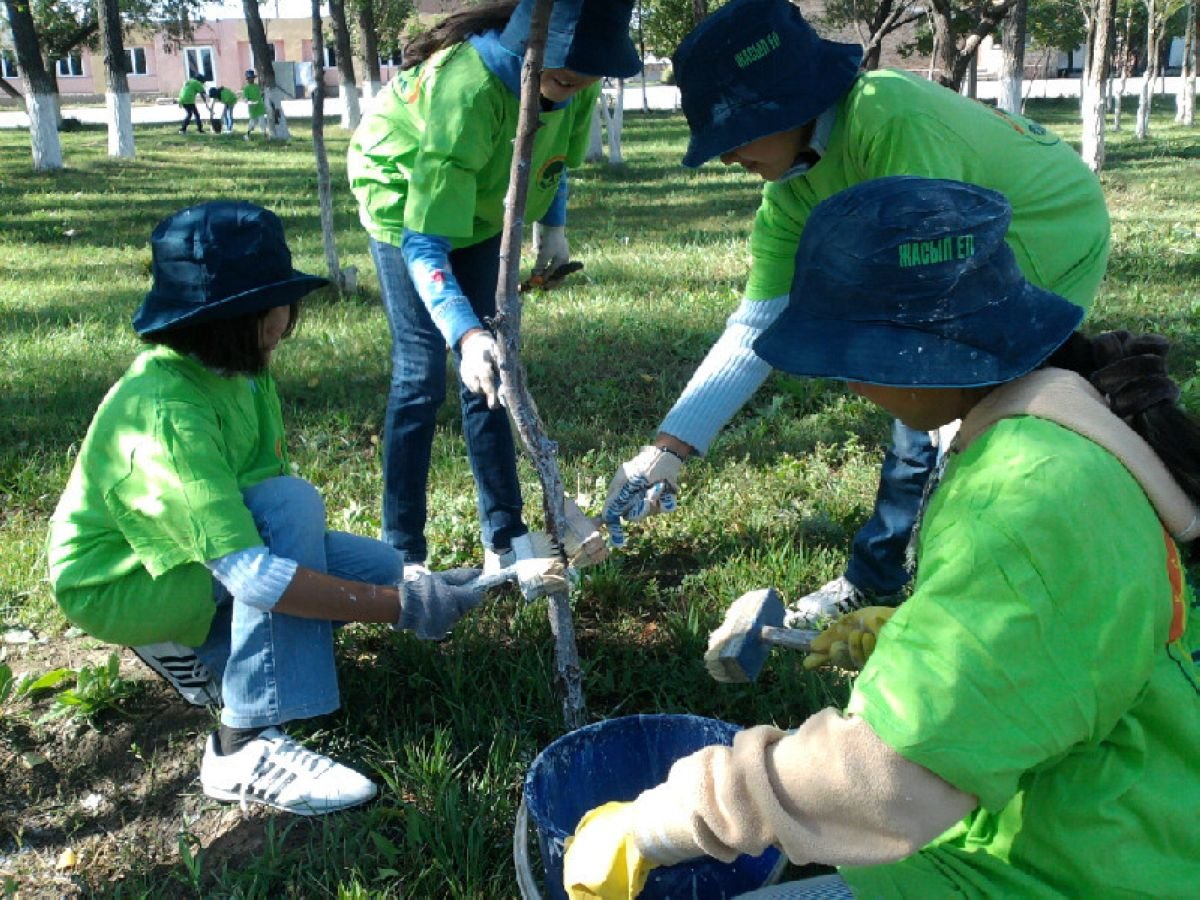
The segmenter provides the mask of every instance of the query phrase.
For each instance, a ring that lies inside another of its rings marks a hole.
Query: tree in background
[[[827,0],[823,22],[835,28],[853,27],[864,50],[863,67],[870,70],[879,68],[884,38],[904,27],[922,21],[926,13],[925,7],[915,0]]]
[[[1196,81],[1197,71],[1200,67],[1200,41],[1198,41],[1198,11],[1200,0],[1188,0],[1179,88],[1176,95],[1176,112],[1175,121],[1190,127],[1194,124],[1196,97]]]
[[[643,7],[645,18],[643,35],[645,47],[658,56],[670,56],[682,40],[700,20],[724,4],[723,0],[645,0]]]
[[[930,0],[929,18],[933,32],[932,56],[937,67],[935,80],[957,92],[974,60],[983,38],[993,34],[1017,0],[992,0],[979,5],[959,6],[952,0]]]
[[[1001,71],[999,77],[999,94],[997,104],[1000,109],[1015,114],[1021,113],[1023,108],[1022,88],[1024,72],[1027,31],[1026,27],[1028,6],[1028,0],[1018,0],[1004,21],[1001,30]]]
[[[356,43],[363,66],[363,93],[366,98],[374,97],[382,88],[380,65],[380,55],[393,57],[399,54],[403,41],[403,36],[415,18],[415,6],[413,0],[346,0],[354,18]]]
[[[329,13],[333,28],[336,64],[339,72],[340,93],[342,101],[341,127],[353,131],[361,118],[358,88],[354,70],[350,33],[347,22],[344,0],[328,0]],[[314,48],[314,60],[317,54]]]
[[[284,94],[276,82],[271,51],[267,40],[265,28],[259,11],[258,0],[242,0],[244,16],[255,69],[258,74],[258,80],[264,94],[268,132],[268,137],[272,140],[290,140],[290,133],[282,105]]]
[[[1108,82],[1116,14],[1116,0],[1090,0],[1087,16],[1088,21],[1086,50],[1087,57],[1081,90],[1082,133],[1081,140],[1081,156],[1092,171],[1097,173],[1102,169],[1105,156],[1106,90]]]
[[[106,106],[108,121],[108,154],[113,157],[132,158],[135,154],[131,101],[127,75],[127,62],[123,43],[121,17],[118,0],[95,0],[100,42],[103,52],[106,82]]]
[[[1134,136],[1141,141],[1149,135],[1150,112],[1154,89],[1154,81],[1159,77],[1161,70],[1163,45],[1169,20],[1184,7],[1183,0],[1143,0],[1146,16],[1146,65],[1143,74]]]
[[[62,151],[57,129],[58,111],[57,89],[55,81],[48,72],[44,64],[36,27],[28,0],[5,0],[7,15],[19,66],[27,87],[26,107],[31,123],[30,130],[33,165],[36,171],[60,170],[63,166]]]

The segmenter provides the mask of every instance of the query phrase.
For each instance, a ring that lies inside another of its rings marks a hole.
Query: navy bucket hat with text
[[[633,0],[556,0],[552,7],[543,61],[543,68],[565,68],[586,76],[627,78],[641,71],[641,60],[629,31],[634,4]],[[519,56],[524,53],[535,0],[521,0],[500,36],[500,43],[511,52]]]
[[[1005,238],[1012,210],[1002,194],[962,182],[896,175],[861,183],[824,200],[813,209],[800,240],[789,305],[754,343],[754,351],[771,366],[793,374],[893,386],[926,387],[977,387],[1008,382],[1036,368],[1073,333],[1085,314],[1082,308],[1026,281]]]
[[[862,47],[821,39],[789,0],[734,0],[705,19],[681,43],[673,57],[673,69],[691,136],[682,165],[694,168],[715,157],[757,139],[806,124],[844,96],[858,76],[862,55]]]
[[[245,201],[213,201],[184,209],[158,223],[151,236],[153,285],[132,320],[139,336],[209,320],[234,318],[294,303],[313,290],[329,283],[326,279],[294,270],[281,222],[273,212]]]

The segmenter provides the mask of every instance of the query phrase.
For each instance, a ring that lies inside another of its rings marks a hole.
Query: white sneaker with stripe
[[[201,786],[207,796],[224,801],[238,801],[244,811],[253,802],[300,815],[319,815],[353,807],[373,798],[377,792],[376,785],[360,774],[324,756],[306,749],[272,726],[239,751],[228,755],[219,755],[216,734],[209,735],[201,767]]]

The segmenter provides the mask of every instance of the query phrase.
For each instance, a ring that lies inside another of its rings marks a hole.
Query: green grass
[[[343,713],[300,727],[314,745],[361,767],[382,784],[382,799],[366,809],[303,826],[283,816],[273,821],[262,851],[232,866],[179,836],[186,853],[168,864],[130,849],[122,886],[90,885],[125,895],[160,891],[165,879],[195,893],[258,895],[502,897],[515,895],[509,844],[520,782],[533,756],[563,730],[553,683],[552,641],[544,609],[509,597],[496,600],[440,644],[425,644],[378,628],[348,627],[341,638]],[[96,403],[138,350],[128,319],[148,286],[148,234],[160,217],[199,200],[230,196],[262,203],[283,216],[299,269],[324,270],[309,133],[300,121],[288,147],[178,135],[170,128],[139,128],[137,160],[110,161],[102,129],[64,134],[65,172],[33,174],[25,133],[0,131],[0,423],[0,625],[26,625],[53,636],[65,628],[48,589],[42,543],[46,524]],[[815,708],[846,696],[844,682],[802,673],[798,658],[778,652],[757,685],[718,688],[706,677],[700,658],[708,634],[731,598],[770,583],[792,596],[839,572],[851,535],[870,510],[887,419],[834,384],[774,376],[702,459],[686,466],[680,512],[633,528],[629,551],[588,573],[573,599],[590,716],[683,710],[744,723],[794,724]],[[523,358],[543,417],[558,444],[565,484],[598,502],[613,468],[645,442],[736,304],[749,257],[746,240],[761,186],[754,177],[713,165],[692,173],[678,166],[687,130],[677,115],[627,116],[624,167],[588,166],[575,177],[570,240],[587,269],[570,286],[526,303]],[[327,133],[337,196],[336,224],[342,264],[359,267],[363,291],[357,299],[313,298],[297,336],[282,348],[276,363],[295,462],[326,496],[331,526],[374,535],[379,528],[379,444],[388,373],[388,337],[364,237],[344,182],[345,134],[331,127]],[[1110,273],[1090,322],[1095,326],[1158,330],[1178,341],[1172,362],[1197,401],[1197,287],[1200,275],[1200,130],[1176,128],[1164,106],[1146,143],[1111,133],[1104,185],[1112,207],[1114,240]],[[429,535],[435,566],[479,562],[473,495],[454,405],[445,406],[435,449]],[[1032,103],[1028,112],[1077,142],[1075,103]],[[539,488],[531,466],[522,462],[527,506],[539,518]]]

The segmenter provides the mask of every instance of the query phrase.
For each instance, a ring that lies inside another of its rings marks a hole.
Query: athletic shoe
[[[356,806],[373,798],[377,792],[376,785],[360,774],[324,756],[306,749],[272,726],[238,752],[223,756],[219,754],[216,734],[209,735],[202,763],[200,777],[202,789],[207,796],[224,801],[238,801],[244,812],[252,802],[300,815],[320,815]]]
[[[843,575],[827,583],[815,591],[799,599],[790,605],[785,614],[784,626],[794,628],[814,628],[820,620],[834,617],[871,604],[874,598],[858,588]]]
[[[222,706],[220,685],[207,667],[196,655],[192,648],[172,642],[157,643],[130,647],[131,651],[161,677],[187,702],[194,706]]]

